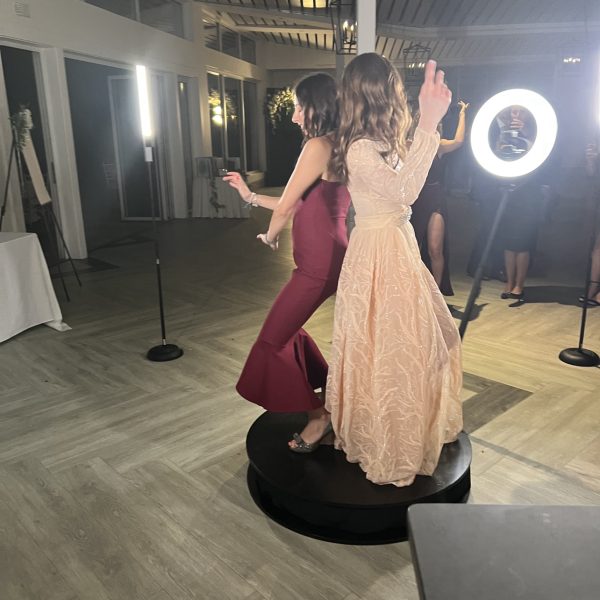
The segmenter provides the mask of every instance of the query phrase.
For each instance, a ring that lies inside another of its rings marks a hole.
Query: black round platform
[[[418,476],[411,486],[400,488],[390,485],[375,485],[368,481],[360,467],[347,461],[343,452],[335,450],[332,446],[321,446],[313,454],[299,454],[291,452],[286,445],[294,431],[302,431],[306,422],[305,415],[266,412],[253,423],[247,435],[247,451],[250,462],[247,479],[252,498],[264,513],[279,524],[304,535],[332,542],[352,544],[382,544],[407,540],[406,512],[409,506],[416,503],[458,503],[467,501],[470,487],[471,446],[467,435],[463,432],[457,441],[444,447],[435,473],[430,477]]]

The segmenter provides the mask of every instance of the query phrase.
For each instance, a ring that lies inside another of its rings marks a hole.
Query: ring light
[[[471,135],[471,145],[475,158],[482,167],[490,173],[499,177],[512,178],[523,176],[533,171],[541,165],[549,155],[555,143],[558,127],[556,114],[550,103],[538,93],[523,89],[510,89],[497,94],[484,103],[474,119]],[[515,105],[521,106],[530,112],[535,121],[537,132],[536,138],[530,149],[522,157],[515,160],[504,160],[495,154],[489,143],[489,130],[492,123],[499,113]]]

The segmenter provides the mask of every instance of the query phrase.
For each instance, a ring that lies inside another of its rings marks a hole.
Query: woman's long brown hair
[[[340,123],[330,164],[330,170],[343,184],[348,182],[347,152],[353,141],[364,138],[371,139],[382,143],[382,155],[385,159],[404,160],[407,152],[407,137],[412,121],[402,80],[396,68],[386,59],[375,53],[365,53],[356,57],[347,65],[343,76],[340,95]]]
[[[317,72],[308,75],[299,81],[294,88],[294,94],[304,113],[304,122],[303,133],[305,142],[309,139],[326,135],[332,133],[337,129],[339,121],[337,90],[336,80],[327,73]]]

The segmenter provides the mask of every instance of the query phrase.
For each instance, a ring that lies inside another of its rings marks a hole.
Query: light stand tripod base
[[[147,354],[148,360],[155,362],[165,362],[177,359],[183,355],[183,350],[176,345],[166,343],[166,332],[161,275],[159,248],[158,231],[154,203],[154,180],[152,171],[153,157],[152,146],[145,144],[144,149],[144,153],[147,170],[151,211],[151,217],[153,225],[155,257],[160,319],[162,344],[154,347],[149,350]]]
[[[161,344],[150,349],[147,354],[148,360],[156,362],[165,362],[177,359],[183,355],[183,350],[174,344]]]
[[[563,362],[574,366],[589,367],[594,367],[600,365],[600,357],[593,351],[582,348],[568,348],[561,351],[558,358]]]

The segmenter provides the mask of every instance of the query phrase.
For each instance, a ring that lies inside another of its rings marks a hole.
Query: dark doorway
[[[0,46],[0,53],[10,116],[15,115],[23,108],[30,109],[33,125],[30,134],[47,190],[56,202],[51,175],[51,163],[47,154],[47,145],[44,138],[45,116],[41,102],[36,73],[36,55],[31,51],[5,46]],[[17,164],[23,184],[21,191],[26,230],[37,234],[41,245],[49,264],[56,261],[55,238],[49,238],[49,234],[40,213],[39,206],[26,166],[20,159]]]
[[[149,224],[126,220],[131,211],[142,218],[150,215],[148,186],[138,122],[135,82],[130,71],[113,67],[72,59],[65,59],[82,209],[88,251],[123,240],[149,229]],[[113,112],[111,113],[110,85],[113,89]]]

